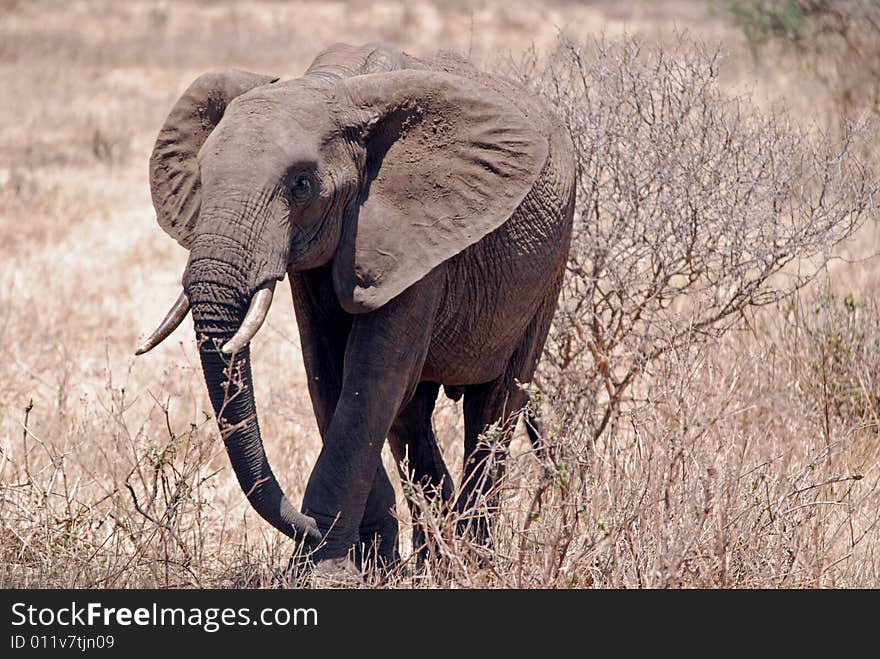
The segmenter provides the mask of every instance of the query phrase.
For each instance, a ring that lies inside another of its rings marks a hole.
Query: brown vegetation
[[[178,93],[202,70],[230,65],[289,76],[298,74],[321,47],[333,41],[388,40],[415,54],[443,47],[464,52],[482,66],[506,66],[551,97],[575,131],[582,167],[578,226],[568,282],[535,390],[547,435],[540,451],[518,437],[508,465],[492,554],[454,538],[455,519],[431,507],[414,483],[402,487],[420,507],[433,556],[422,571],[408,561],[391,575],[367,575],[366,584],[396,587],[875,587],[880,585],[880,331],[872,284],[876,189],[869,166],[852,155],[877,129],[858,125],[837,143],[795,114],[807,106],[834,113],[835,104],[767,62],[755,68],[737,28],[691,2],[637,4],[630,15],[610,4],[551,3],[545,10],[520,2],[469,4],[451,1],[406,3],[17,3],[0,3],[0,423],[0,586],[106,587],[271,585],[288,583],[282,572],[293,546],[253,514],[235,482],[210,412],[191,335],[184,328],[146,358],[132,357],[138,335],[159,317],[176,292],[185,254],[156,227],[146,180],[146,162],[157,128]],[[286,489],[296,498],[305,485],[289,475],[308,473],[320,446],[307,394],[291,305],[275,304],[254,351],[254,371],[267,450]],[[460,406],[444,400],[434,420],[453,474],[461,469]],[[653,47],[657,38],[689,44],[670,51]],[[638,42],[617,40],[622,27],[644,35]],[[722,43],[722,58],[690,38]],[[554,49],[560,28],[577,46]],[[743,95],[739,82],[753,76],[754,99]],[[793,109],[793,120],[755,106]],[[827,260],[834,254],[860,257],[856,263]],[[404,539],[409,511],[399,496]],[[688,26],[691,38],[669,31]]]

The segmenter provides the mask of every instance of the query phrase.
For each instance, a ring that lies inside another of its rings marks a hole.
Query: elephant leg
[[[370,490],[359,530],[359,542],[356,548],[355,560],[358,566],[373,565],[381,569],[386,569],[399,562],[398,541],[398,522],[391,512],[395,505],[395,492],[384,467],[380,462]]]
[[[302,509],[315,520],[324,537],[323,543],[315,552],[315,560],[333,559],[345,555],[357,542],[377,470],[381,467],[381,450],[393,422],[402,406],[414,393],[424,366],[441,289],[437,284],[438,271],[434,271],[377,310],[354,316],[346,347],[341,391],[329,425],[324,434],[324,444],[306,488]]]
[[[461,490],[455,505],[459,515],[458,530],[460,535],[470,537],[482,544],[488,542],[489,520],[496,512],[498,505],[496,486],[504,472],[504,462],[518,417],[518,413],[526,403],[526,395],[513,384],[513,378],[505,375],[491,382],[466,388],[464,399],[465,453]]]
[[[453,482],[442,456],[433,431],[432,416],[440,385],[432,382],[423,382],[418,385],[412,398],[400,411],[389,432],[389,443],[403,481],[411,481],[421,485],[430,502],[439,496],[444,505],[451,501],[454,489]],[[419,508],[409,501],[413,522],[413,550],[418,556],[420,562],[426,560],[428,549],[424,530],[419,521]]]
[[[329,268],[319,268],[311,271],[289,273],[309,391],[320,435],[325,438],[339,399],[342,388],[345,348],[351,328],[351,317],[340,308],[333,290]],[[380,462],[369,494],[359,535],[356,556],[359,566],[363,558],[373,559],[386,566],[393,564],[398,558],[397,540],[398,524],[391,512],[395,504],[395,493],[384,467]]]
[[[461,517],[458,524],[458,532],[483,544],[489,541],[489,521],[498,508],[497,485],[504,473],[504,462],[520,413],[529,401],[529,395],[517,384],[530,382],[541,353],[555,308],[555,297],[548,297],[535,314],[502,374],[495,380],[477,385],[470,385],[465,388],[463,408],[465,432],[465,456],[461,489],[455,506]],[[538,425],[533,416],[527,415],[525,427],[534,446],[538,445]]]

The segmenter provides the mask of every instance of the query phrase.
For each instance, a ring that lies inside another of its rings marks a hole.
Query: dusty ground
[[[744,49],[741,33],[698,1],[634,2],[528,2],[523,0],[354,2],[24,2],[0,1],[0,338],[0,480],[6,489],[0,508],[0,585],[118,586],[155,585],[228,585],[254,564],[279,565],[290,549],[247,508],[215,434],[192,340],[186,326],[147,357],[133,358],[138,339],[160,319],[177,293],[186,254],[156,226],[147,183],[147,161],[156,132],[174,100],[196,75],[210,68],[232,66],[286,76],[297,76],[321,48],[335,41],[387,41],[417,55],[443,48],[457,50],[484,66],[529,48],[548,49],[561,33],[580,39],[627,32],[668,39],[683,28],[696,38],[720,43],[731,53],[722,75],[730,86],[753,85],[762,104],[782,100],[796,110],[814,104],[816,91],[766,62],[755,66]],[[305,385],[291,304],[276,303],[254,347],[255,377],[268,453],[288,492],[298,501],[319,445]],[[438,423],[452,469],[458,470],[461,458],[453,421],[455,406],[445,404]],[[874,260],[847,270],[842,285],[869,292],[880,270]],[[171,488],[182,473],[193,486],[185,505]],[[162,532],[165,515],[187,516],[174,535]],[[875,250],[871,242],[852,248],[859,257]]]

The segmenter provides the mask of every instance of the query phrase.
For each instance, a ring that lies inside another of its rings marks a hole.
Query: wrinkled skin
[[[337,45],[322,52],[302,78],[285,81],[241,71],[219,71],[200,76],[176,104],[160,133],[151,161],[151,188],[160,226],[191,251],[182,282],[191,307],[207,387],[236,476],[255,509],[277,529],[303,542],[314,560],[338,559],[355,547],[388,563],[396,559],[398,528],[391,514],[395,494],[379,457],[386,437],[398,463],[450,504],[464,507],[498,475],[482,470],[486,452],[477,439],[486,426],[522,409],[527,396],[515,382],[529,383],[539,359],[560,289],[572,225],[574,161],[570,138],[541,102],[509,83],[479,72],[451,55],[422,61],[388,48]],[[309,388],[323,445],[298,511],[288,500],[268,465],[258,427],[247,346],[230,357],[218,350],[238,329],[257,290],[286,276],[290,279]],[[441,385],[455,399],[463,395],[466,461],[461,497],[453,503],[454,486],[432,431],[431,414]],[[475,519],[461,530],[485,536],[486,519]]]

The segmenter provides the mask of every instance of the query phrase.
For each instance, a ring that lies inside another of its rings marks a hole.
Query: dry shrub
[[[873,210],[878,185],[857,155],[868,126],[852,126],[837,143],[798,127],[781,114],[761,115],[746,98],[726,97],[718,87],[718,54],[690,42],[676,49],[644,48],[634,39],[583,47],[565,43],[546,66],[533,57],[519,71],[521,79],[547,94],[569,127],[578,150],[579,184],[574,240],[560,305],[532,393],[545,419],[544,448],[515,456],[500,492],[502,503],[491,551],[455,537],[456,513],[440,511],[410,482],[420,518],[429,520],[431,558],[426,569],[436,583],[530,587],[683,587],[877,585],[875,557],[878,489],[875,407],[876,314],[872,305],[861,306],[858,331],[835,316],[825,325],[800,323],[796,341],[790,324],[778,322],[783,300],[802,317],[799,298],[791,297],[822,271],[836,245],[851,236]],[[832,424],[827,407],[857,415],[858,422]],[[773,327],[761,333],[742,330],[761,321]],[[497,446],[492,431],[483,440]],[[826,382],[816,389],[817,372]]]
[[[46,587],[113,588],[126,587],[206,587],[274,584],[290,553],[289,544],[258,529],[255,538],[248,538],[248,529],[215,505],[218,495],[218,475],[227,460],[212,417],[201,413],[187,421],[181,407],[195,404],[185,395],[148,402],[133,400],[124,383],[116,382],[108,359],[105,388],[94,403],[80,400],[75,414],[53,414],[31,401],[21,412],[21,435],[0,446],[0,587]],[[200,374],[173,369],[167,380],[179,385],[185,375],[199,385]],[[178,409],[171,410],[172,398]]]
[[[153,414],[133,429],[125,414],[131,406],[124,388],[114,384],[110,372],[100,407],[88,420],[59,418],[48,424],[40,424],[51,436],[35,429],[34,418],[46,413],[30,402],[23,412],[21,442],[1,452],[0,514],[4,539],[0,582],[6,587],[62,586],[67,587],[112,587],[149,584],[154,586],[199,585],[203,582],[193,568],[203,567],[202,552],[206,550],[202,509],[206,504],[205,487],[213,475],[207,471],[207,454],[213,443],[210,433],[194,425],[180,433],[172,429],[168,407],[157,402],[154,411],[161,413],[168,434],[155,433]],[[94,443],[95,435],[112,437],[109,443]]]
[[[718,54],[693,43],[672,52],[659,48],[645,51],[635,39],[613,44],[599,43],[588,49],[566,44],[537,79],[562,113],[576,143],[579,172],[579,198],[568,275],[537,383],[546,392],[565,390],[566,425],[584,424],[596,439],[613,420],[632,383],[652,360],[693,340],[718,337],[741,318],[745,311],[779,300],[809,282],[831,257],[833,247],[853,234],[874,207],[878,184],[852,151],[867,135],[868,125],[853,126],[837,144],[793,125],[783,114],[763,116],[744,98],[727,98],[718,87]]]
[[[880,540],[880,448],[876,410],[880,389],[874,375],[880,367],[880,315],[874,304],[851,304],[823,294],[760,311],[752,321],[761,330],[737,329],[710,343],[693,337],[676,345],[646,367],[639,392],[596,440],[585,426],[562,425],[567,409],[552,409],[545,414],[544,448],[521,451],[508,460],[508,475],[499,486],[501,501],[491,550],[454,536],[458,514],[441,510],[412,482],[408,487],[428,531],[427,545],[433,553],[423,571],[401,575],[395,584],[413,586],[567,588],[578,587],[686,587],[690,588],[869,587],[880,585],[877,545]],[[839,357],[828,359],[831,344]],[[821,377],[823,354],[829,362]]]

